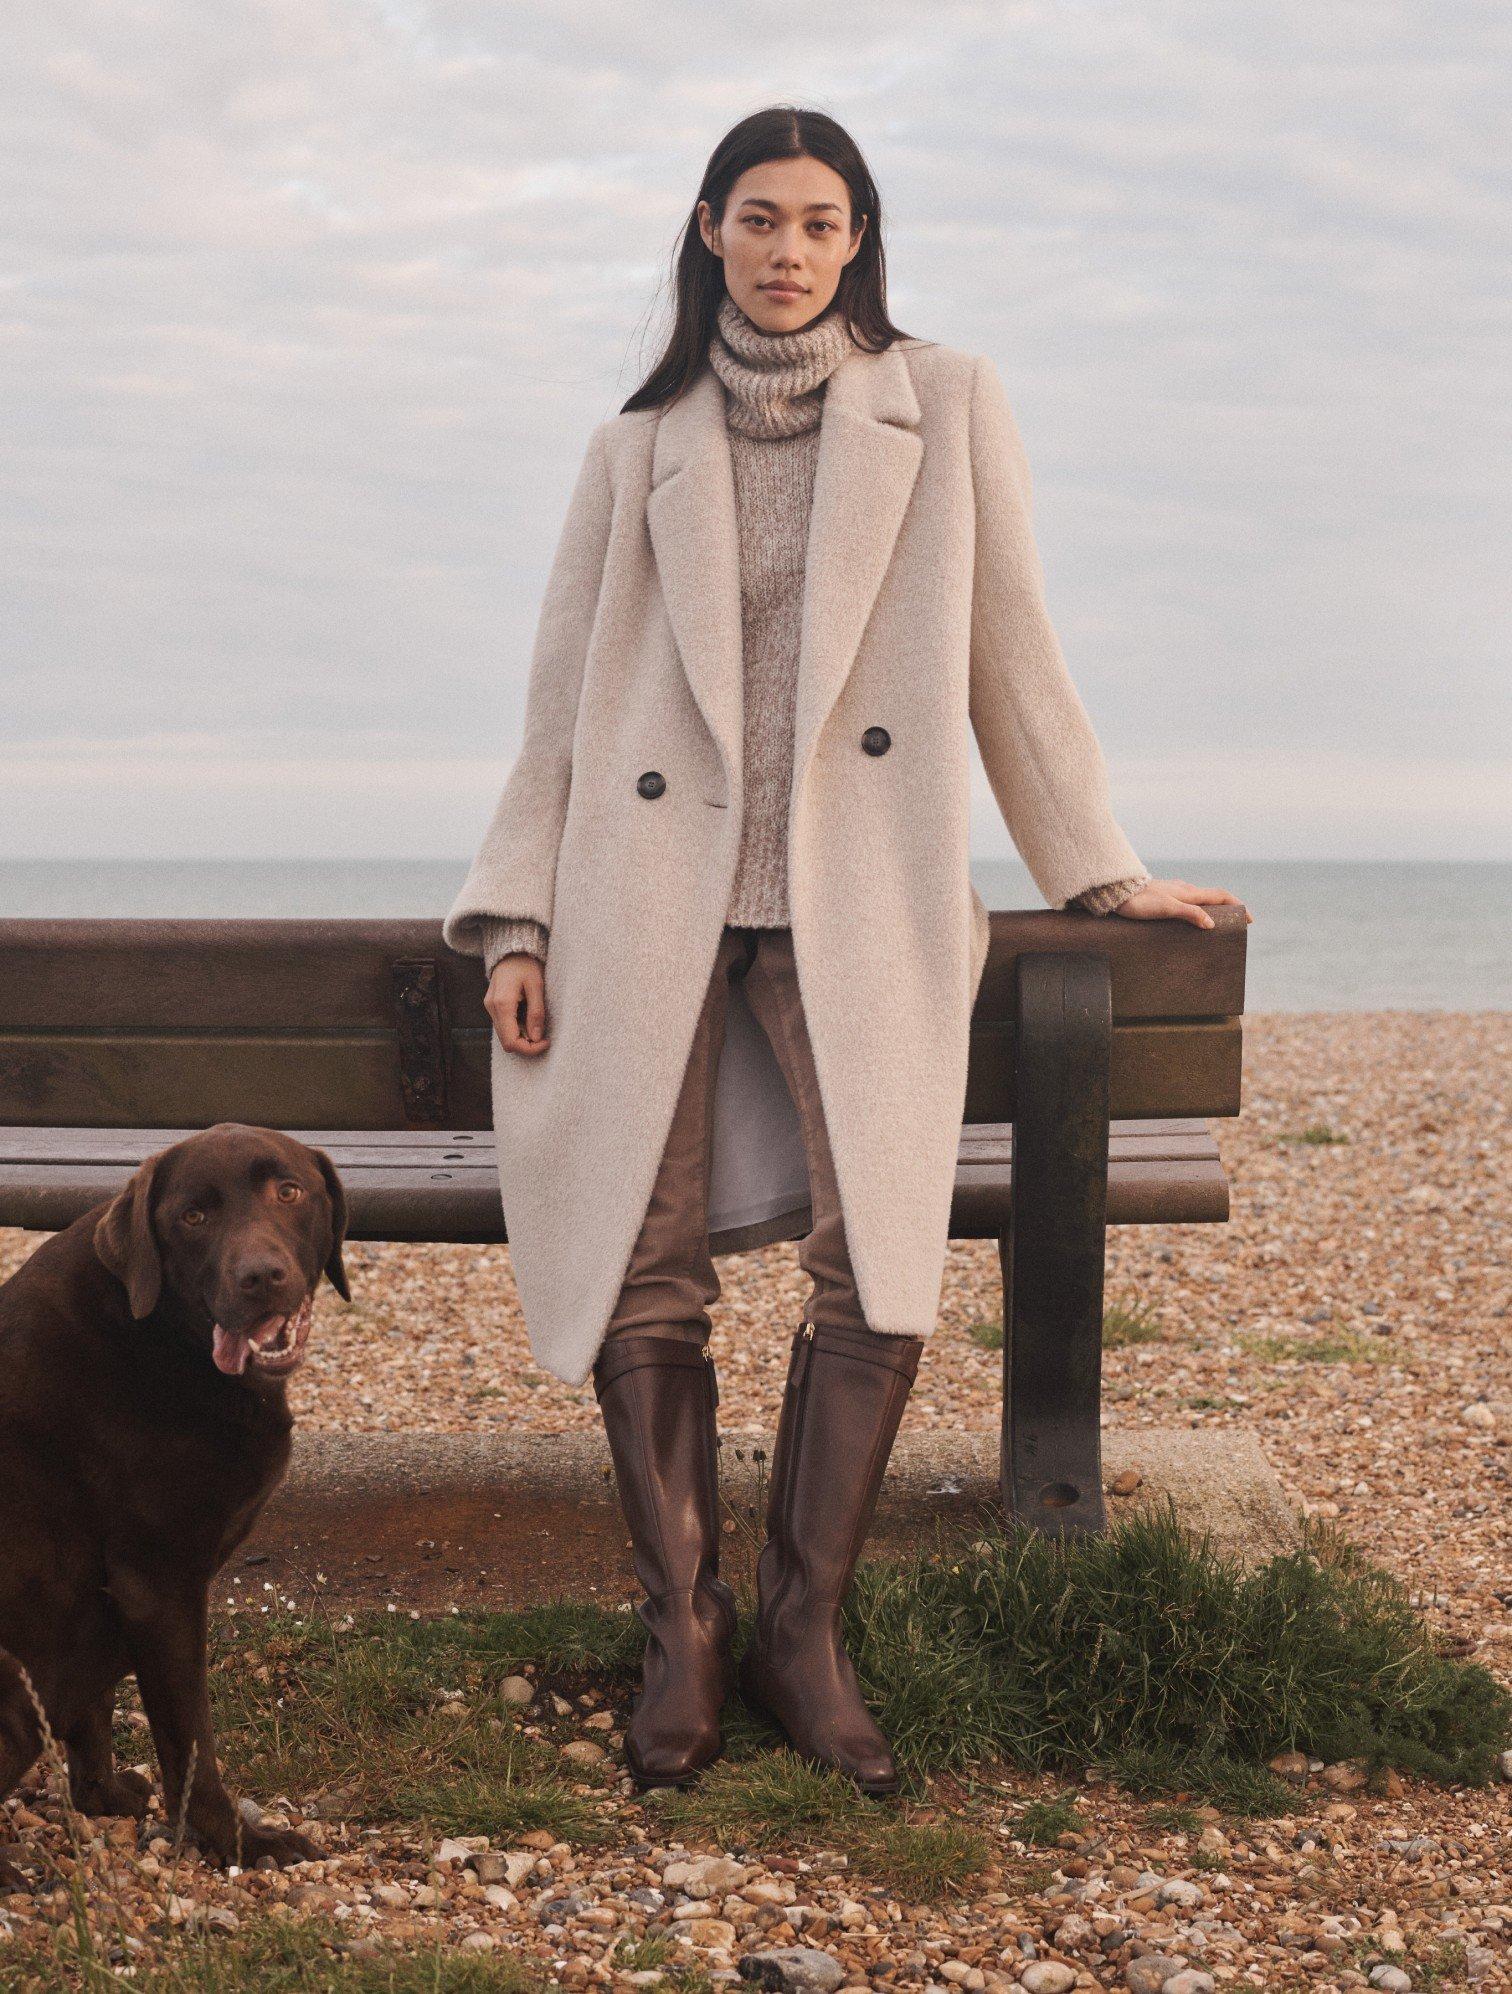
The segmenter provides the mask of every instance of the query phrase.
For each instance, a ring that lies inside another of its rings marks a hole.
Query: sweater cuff
[[[1090,887],[1073,896],[1068,905],[1079,906],[1096,915],[1103,916],[1111,913],[1126,900],[1150,882],[1151,876],[1146,870],[1136,874],[1103,884]]]
[[[524,952],[544,962],[546,956],[548,929],[535,919],[511,917],[483,917],[480,922],[485,974],[490,976],[499,961],[508,954]]]

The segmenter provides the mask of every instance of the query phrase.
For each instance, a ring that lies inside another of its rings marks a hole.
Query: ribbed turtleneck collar
[[[718,331],[710,341],[707,357],[727,391],[727,420],[731,428],[748,436],[771,438],[798,434],[816,427],[822,418],[823,384],[853,345],[843,316],[833,304],[816,322],[790,333],[768,334],[756,326],[726,291],[718,307]]]

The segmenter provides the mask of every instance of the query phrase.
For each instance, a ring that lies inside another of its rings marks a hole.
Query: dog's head
[[[346,1301],[351,1297],[341,1253],[347,1222],[346,1198],[329,1156],[275,1130],[223,1121],[146,1159],[100,1217],[92,1235],[99,1260],[124,1284],[133,1318],[151,1316],[167,1293],[220,1371],[255,1384],[280,1384],[302,1361],[316,1290],[323,1271]]]

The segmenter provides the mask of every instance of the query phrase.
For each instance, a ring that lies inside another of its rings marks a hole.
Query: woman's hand
[[[531,954],[515,953],[500,958],[492,973],[484,1000],[501,1046],[507,1051],[526,1056],[538,1055],[549,1047],[544,989],[544,964]]]
[[[1153,879],[1113,909],[1115,914],[1142,920],[1172,918],[1182,919],[1200,927],[1211,928],[1215,923],[1203,910],[1205,906],[1219,904],[1241,905],[1236,894],[1220,888],[1197,886],[1182,879],[1165,880]],[[1246,909],[1246,922],[1251,923],[1254,916]]]

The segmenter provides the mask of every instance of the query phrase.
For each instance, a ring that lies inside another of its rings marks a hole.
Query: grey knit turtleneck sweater
[[[724,387],[739,533],[744,695],[743,768],[745,803],[740,847],[726,924],[759,927],[788,926],[787,822],[792,776],[796,690],[805,557],[826,380],[853,346],[844,318],[833,308],[795,333],[768,334],[758,329],[726,293],[718,310],[718,330],[707,349],[710,364]],[[548,932],[535,921],[500,918],[483,922],[484,960],[488,972],[505,953],[526,952],[544,959]],[[1097,914],[1109,913],[1150,878],[1143,873],[1084,890],[1074,901]]]
[[[743,663],[743,753],[744,807],[740,848],[726,920],[731,925],[780,928],[790,922],[787,888],[787,819],[792,780],[797,680],[806,548],[826,380],[853,345],[843,316],[833,308],[799,331],[771,335],[760,330],[725,294],[707,357],[723,385],[739,528]]]

